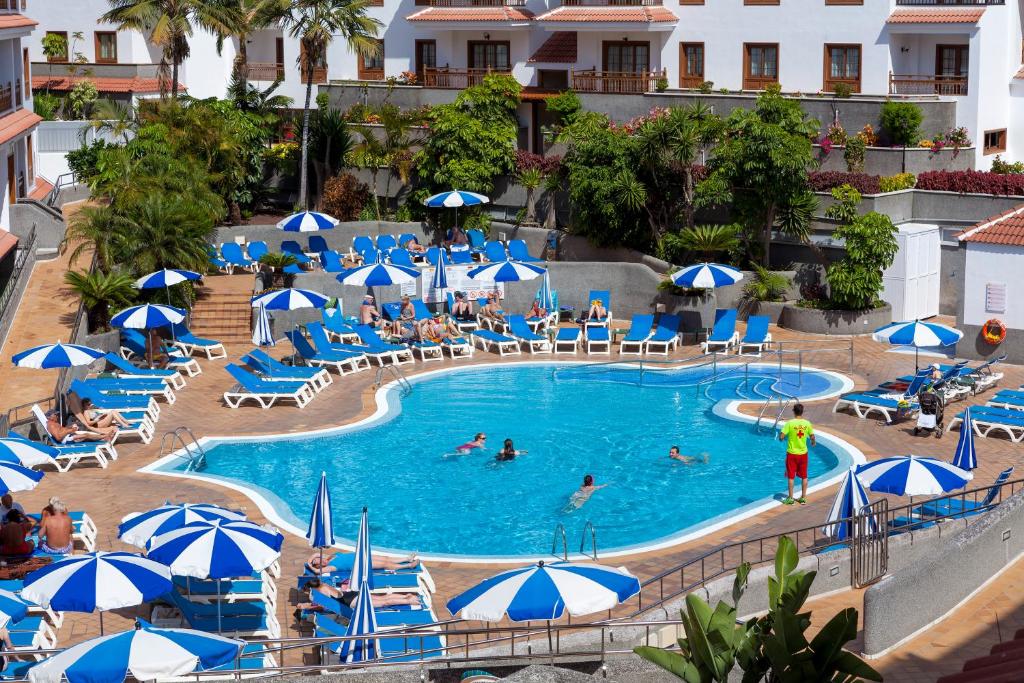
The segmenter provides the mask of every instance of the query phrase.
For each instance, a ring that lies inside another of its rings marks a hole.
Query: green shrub
[[[780,273],[772,271],[753,263],[755,274],[753,278],[745,284],[743,289],[744,297],[753,301],[775,302],[783,300],[792,282],[790,278]]]
[[[860,134],[848,137],[844,151],[843,157],[847,167],[847,171],[851,173],[858,173],[863,172],[866,150],[866,143],[864,137]]]
[[[73,150],[67,153],[66,157],[70,170],[74,172],[79,181],[87,182],[97,175],[98,171],[97,165],[102,152],[106,149],[116,147],[115,145],[109,145],[102,139],[97,139],[90,145],[84,146],[77,150]]]
[[[550,98],[546,102],[546,107],[548,111],[556,115],[560,124],[564,125],[571,121],[574,116],[582,109],[582,104],[579,98],[575,92],[571,90],[566,90]]]
[[[861,198],[860,193],[848,186],[842,186],[831,191],[837,202],[826,210],[826,217],[842,222],[833,232],[834,238],[844,240],[845,246],[844,257],[828,266],[826,275],[829,287],[829,300],[832,308],[843,310],[863,310],[875,307],[883,287],[882,272],[891,265],[898,250],[896,235],[897,229],[888,216],[873,211],[863,215],[857,215],[857,207]]]
[[[94,83],[89,80],[82,80],[76,84],[68,95],[67,100],[70,110],[71,115],[75,118],[80,119],[85,119],[89,117],[93,107],[99,97],[98,91]]]
[[[700,93],[705,94],[709,94],[713,91],[714,83],[713,81],[703,81],[698,85],[697,89]]]
[[[880,177],[879,181],[881,192],[894,192],[903,190],[913,188],[916,182],[914,174],[907,172],[893,175]]]
[[[413,220],[412,211],[408,204],[402,204],[396,209],[395,216],[395,221],[400,222],[409,222]]]
[[[668,89],[669,85],[669,80],[664,76],[660,76],[656,82],[655,88],[657,92],[664,92]]]
[[[373,214],[371,219],[377,219],[372,206],[368,206],[370,194],[367,184],[361,182],[351,174],[343,172],[336,176],[328,179],[325,183],[321,203],[323,210],[340,221],[352,221],[358,219],[362,219],[361,215],[368,207]]]
[[[33,104],[34,112],[46,121],[51,121],[56,120],[63,103],[61,98],[57,95],[44,92],[34,93],[33,100]]]
[[[923,119],[923,113],[919,106],[911,102],[886,101],[882,106],[880,114],[881,125],[892,144],[900,146],[911,146],[917,144],[920,136],[919,130]]]
[[[997,154],[992,162],[991,172],[1004,175],[1011,174],[1024,174],[1024,162],[1020,161],[1016,162],[1006,162]]]
[[[833,88],[833,92],[836,97],[844,99],[852,97],[853,91],[852,85],[840,82],[835,84]]]

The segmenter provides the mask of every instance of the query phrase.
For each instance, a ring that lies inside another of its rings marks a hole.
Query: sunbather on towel
[[[601,320],[607,317],[607,310],[599,299],[591,300],[591,304],[586,317],[586,320]]]
[[[545,318],[548,314],[547,310],[541,306],[540,299],[535,299],[530,310],[527,315],[527,318],[532,318],[541,319]]]
[[[415,593],[385,593],[383,594],[371,594],[371,601],[374,608],[408,605],[413,606],[421,606],[419,595]],[[309,582],[306,586],[317,590],[327,596],[335,599],[350,608],[359,594],[355,591],[340,590],[328,585],[324,584],[317,579]],[[324,611],[324,606],[311,602],[298,604],[297,611]]]
[[[579,508],[588,501],[595,491],[607,486],[609,484],[595,485],[593,476],[588,474],[584,477],[582,486],[570,496],[569,505],[574,508]]]
[[[688,465],[696,463],[699,458],[692,456],[685,456],[681,454],[678,446],[671,446],[669,454],[669,458],[676,460]],[[706,464],[709,460],[709,457],[707,453],[703,453],[700,457],[701,461]]]
[[[502,312],[497,292],[490,292],[487,297],[487,304],[481,308],[481,315],[487,318],[504,321],[505,319],[504,315]]]
[[[403,559],[395,559],[388,557],[374,554],[372,558],[372,568],[376,570],[393,571],[412,569],[416,567],[419,563],[419,559],[415,554]],[[330,565],[328,559],[321,560],[320,554],[314,554],[306,561],[306,567],[312,574],[330,574],[339,570],[335,567]],[[321,566],[321,562],[325,563]]]
[[[426,247],[419,243],[416,237],[412,237],[405,241],[401,246],[408,250],[410,253],[421,254],[427,251]]]
[[[75,392],[69,391],[67,397],[67,403],[68,409],[80,430],[100,434],[105,441],[111,441],[117,434],[119,426],[127,427],[128,423],[119,416],[115,419],[114,414],[100,415],[96,410],[90,410],[91,404],[90,399],[82,399]]]
[[[84,429],[73,418],[66,427],[62,422],[57,409],[52,409],[46,413],[47,421],[47,431],[57,443],[63,444],[76,443],[88,441],[102,441],[106,439],[102,434]]]
[[[515,449],[512,439],[504,439],[504,441],[502,450],[496,454],[496,460],[501,461],[507,461],[514,460],[517,456],[528,453],[528,451],[520,451]]]
[[[460,453],[468,453],[475,449],[483,449],[486,445],[486,434],[482,433],[477,433],[472,441],[463,444],[457,447],[455,450]]]
[[[470,320],[473,316],[472,303],[466,299],[465,294],[460,291],[454,292],[454,302],[451,313],[458,320]]]

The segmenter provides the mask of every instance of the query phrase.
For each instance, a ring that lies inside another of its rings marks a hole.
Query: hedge
[[[851,186],[863,195],[868,194],[880,194],[880,177],[863,173],[855,173],[832,171],[821,171],[808,173],[808,185],[810,190],[817,192],[827,192],[846,183]]]
[[[1016,174],[1006,174],[969,170],[962,171],[931,171],[918,174],[916,185],[917,189],[957,192],[963,194],[969,193],[976,194],[1024,196],[1024,175]]]

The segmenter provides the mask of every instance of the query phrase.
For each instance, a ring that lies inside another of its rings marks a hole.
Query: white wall
[[[981,325],[990,318],[999,318],[1011,329],[1024,329],[1024,288],[1019,287],[1020,274],[1024,269],[1024,248],[1012,246],[977,243],[968,243],[966,250],[966,261],[964,271],[964,315],[963,324],[972,325]],[[985,310],[985,289],[987,283],[999,283],[1007,285],[1006,312],[1001,314]]]

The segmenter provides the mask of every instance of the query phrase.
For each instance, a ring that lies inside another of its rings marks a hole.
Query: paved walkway
[[[217,503],[244,508],[255,521],[263,519],[253,503],[242,494],[207,482],[144,475],[135,471],[157,457],[159,439],[148,446],[130,443],[119,446],[120,459],[105,470],[87,469],[48,475],[36,491],[18,496],[28,510],[41,508],[49,496],[59,494],[75,509],[87,509],[101,530],[99,544],[101,549],[126,549],[116,538],[117,523],[127,513],[148,509],[167,500]],[[253,406],[230,411],[221,404],[220,395],[231,383],[221,361],[202,361],[203,375],[190,380],[174,406],[163,406],[159,434],[184,423],[200,435],[254,435],[303,431],[352,421],[371,412],[373,373],[365,372],[339,379],[303,411],[286,406],[265,411]],[[812,495],[808,505],[800,507],[778,506],[754,518],[736,524],[682,546],[615,559],[645,579],[727,542],[821,524],[835,491],[831,490]],[[820,429],[840,435],[863,450],[870,458],[897,453],[931,454],[949,458],[957,440],[914,437],[909,425],[885,427],[874,421],[831,412],[832,401],[809,403],[807,415]],[[906,372],[913,362],[911,355],[892,353],[867,339],[857,339],[854,381],[862,388]],[[431,562],[429,566],[438,586],[433,605],[440,619],[447,616],[443,607],[448,598],[501,569],[493,566]],[[279,617],[286,637],[301,633],[290,614],[299,597],[291,586],[310,552],[303,539],[287,535],[282,560],[284,575],[280,582]],[[999,470],[1017,461],[1020,447],[996,438],[978,443],[982,466],[975,474],[979,486],[994,479]],[[913,654],[921,671],[934,678],[960,668],[945,659],[959,631],[953,629],[941,647],[932,642],[914,643]],[[27,296],[21,310],[36,322],[17,321],[23,328],[60,324],[53,313],[52,298],[45,287],[36,287]],[[92,615],[70,615],[59,634],[63,645],[97,634],[98,620]],[[15,404],[50,390],[50,380],[34,374],[12,392],[4,391],[5,399]],[[805,357],[804,363],[847,372],[847,357],[840,353],[824,353]],[[815,609],[815,623],[822,624],[828,618],[817,613],[858,601],[855,591],[841,593]],[[1003,386],[1016,386],[1024,382],[1024,367],[1007,367]],[[216,290],[229,284],[227,276],[210,276],[206,285]],[[128,625],[112,614],[104,620],[108,630]],[[473,362],[495,362],[498,357],[480,352]],[[772,329],[777,339],[794,339],[792,332]],[[678,357],[692,355],[698,350],[691,346],[679,350]],[[231,359],[249,349],[228,347]],[[119,616],[129,619],[135,612],[129,609]],[[452,364],[430,363],[431,370]],[[294,653],[286,661],[298,664]],[[886,660],[878,665],[884,670],[890,665]]]

